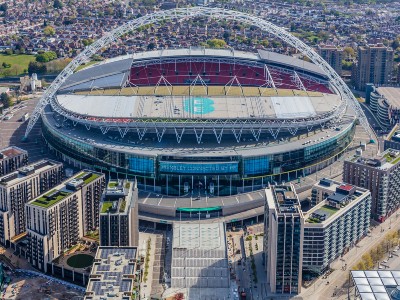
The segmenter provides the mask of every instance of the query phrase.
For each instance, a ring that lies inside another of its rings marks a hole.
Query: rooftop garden
[[[101,213],[105,213],[109,211],[112,207],[113,203],[113,201],[106,201],[104,202],[103,203],[101,209]]]
[[[124,199],[121,203],[119,211],[122,212],[126,211],[125,210],[126,204],[126,200]]]
[[[308,223],[320,223],[328,219],[340,209],[328,205],[324,205],[315,211],[307,220]],[[316,216],[321,215],[321,218],[320,218]]]
[[[388,163],[390,163],[394,165],[400,161],[400,155],[396,156],[390,154],[392,153],[389,152],[385,154],[384,157]]]
[[[53,190],[38,198],[31,204],[36,205],[42,207],[47,208],[57,203],[62,200],[66,197],[71,194],[70,192]],[[50,195],[54,194],[53,195],[53,196]]]
[[[108,184],[108,188],[113,188],[118,186],[118,182],[114,181],[110,181]]]
[[[87,184],[88,184],[93,181],[99,177],[101,175],[94,173],[83,172],[79,174],[74,178],[77,179],[83,179],[84,183]],[[90,173],[90,177],[89,175]]]

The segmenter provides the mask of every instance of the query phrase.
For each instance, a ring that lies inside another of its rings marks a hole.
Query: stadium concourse
[[[93,65],[69,76],[54,95],[42,114],[43,135],[49,148],[63,160],[80,168],[90,167],[106,173],[111,177],[136,178],[142,192],[141,213],[150,215],[160,212],[166,217],[191,218],[196,209],[204,211],[205,216],[226,216],[254,210],[261,206],[262,198],[255,192],[270,183],[294,180],[327,166],[341,157],[353,139],[355,128],[354,112],[347,105],[325,74],[314,64],[295,58],[262,50],[252,53],[223,49],[190,48],[143,52],[115,58]],[[176,196],[179,201],[168,202]],[[254,192],[243,196],[237,194]],[[174,203],[182,203],[177,208]]]

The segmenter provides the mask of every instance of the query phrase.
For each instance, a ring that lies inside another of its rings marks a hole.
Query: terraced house
[[[41,195],[28,203],[26,212],[27,216],[28,248],[27,250],[29,259],[32,265],[40,270],[47,272],[50,263],[67,249],[77,242],[82,237],[89,232],[86,230],[92,229],[98,226],[98,221],[94,221],[98,212],[99,202],[105,183],[105,178],[104,174],[85,170],[68,180],[59,185],[49,192]],[[97,207],[97,211],[88,209],[90,205]]]

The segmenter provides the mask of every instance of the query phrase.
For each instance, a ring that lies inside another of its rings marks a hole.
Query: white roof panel
[[[82,115],[86,115],[100,117],[114,117],[127,118],[132,117],[135,110],[135,106],[137,101],[137,96],[112,96],[98,95],[100,96],[90,95],[91,96],[74,94],[72,95],[58,95],[57,98],[58,102],[64,107],[67,107],[69,111],[78,113]]]
[[[271,97],[273,105],[277,118],[286,118],[290,119],[294,118],[307,117],[315,116],[316,112],[312,103],[309,97],[302,97],[296,96],[294,97]]]

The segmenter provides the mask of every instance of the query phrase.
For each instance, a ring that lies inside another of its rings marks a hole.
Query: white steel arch
[[[220,19],[233,20],[246,24],[255,26],[271,34],[297,49],[310,59],[314,63],[319,66],[329,79],[332,85],[342,97],[343,101],[353,109],[362,126],[367,132],[372,141],[375,136],[360,105],[348,87],[341,78],[328,63],[324,60],[309,46],[283,29],[261,18],[246,13],[218,8],[204,7],[193,7],[191,8],[181,8],[170,10],[155,12],[131,21],[113,30],[102,37],[86,48],[71,61],[66,67],[57,77],[43,95],[36,107],[29,121],[25,134],[26,138],[39,118],[44,108],[50,101],[56,92],[71,74],[82,64],[88,62],[91,56],[97,53],[102,49],[117,41],[122,36],[138,29],[139,27],[150,24],[156,24],[161,21],[166,20],[174,20],[181,21],[192,18],[199,17],[204,17]]]

